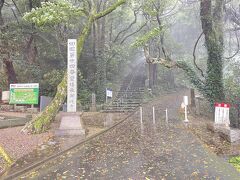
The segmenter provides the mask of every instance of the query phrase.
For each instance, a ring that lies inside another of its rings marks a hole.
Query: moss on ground
[[[4,158],[2,159],[7,163],[7,167],[8,166],[12,165],[13,161],[9,154],[5,151],[3,147],[0,146],[0,157]]]
[[[238,156],[230,158],[229,162],[240,172],[240,156]]]

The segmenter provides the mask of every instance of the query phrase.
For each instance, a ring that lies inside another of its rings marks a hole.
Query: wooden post
[[[191,105],[191,107],[196,107],[195,96],[195,90],[194,89],[190,89]]]
[[[155,117],[155,107],[153,105],[153,124],[157,123],[156,122]]]
[[[91,101],[92,99],[91,104],[92,102],[91,107],[91,111],[94,112],[96,111],[96,94],[94,93],[92,93],[92,97]]]
[[[107,100],[108,102],[107,92],[107,88],[105,89],[106,97],[106,105],[108,103]]]
[[[166,107],[166,111],[165,109],[166,113],[165,117],[166,115],[166,122],[168,125],[168,109]]]

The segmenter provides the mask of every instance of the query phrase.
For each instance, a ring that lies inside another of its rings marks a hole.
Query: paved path
[[[29,174],[25,178],[33,177],[37,179],[115,179],[134,179],[138,180],[145,179],[175,179],[179,180],[194,179],[213,179],[240,180],[240,175],[232,166],[204,148],[197,138],[184,128],[182,123],[176,117],[176,109],[180,106],[183,94],[177,93],[181,95],[172,95],[166,96],[151,104],[144,106],[144,113],[143,124],[140,123],[139,112],[117,127],[86,143],[82,146],[72,151],[52,162]],[[171,116],[168,125],[164,119],[164,112],[161,110],[168,106]],[[151,106],[153,104],[157,107],[156,124],[153,124],[151,113]]]

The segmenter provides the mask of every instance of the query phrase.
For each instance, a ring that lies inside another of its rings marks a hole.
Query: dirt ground
[[[240,155],[240,144],[239,142],[235,143],[231,143],[219,136],[220,135],[211,131],[207,128],[207,124],[209,124],[214,123],[208,117],[192,115],[188,118],[190,119],[190,123],[188,127],[190,131],[194,133],[208,148],[219,156],[223,157],[227,159],[232,156]]]
[[[186,128],[198,137],[200,141],[202,141],[206,146],[206,147],[219,156],[229,159],[229,157],[240,155],[240,142],[235,143],[231,143],[224,139],[219,136],[218,134],[211,131],[207,128],[207,124],[212,123],[213,123],[213,120],[206,116],[196,116],[194,112],[190,111],[189,113],[189,117],[188,118],[190,122]],[[164,95],[149,103],[147,103],[151,106],[158,103],[163,98],[164,98],[164,104],[163,104],[159,106],[155,106],[156,109],[162,110],[162,114],[164,109],[168,108],[169,114],[169,116],[175,117],[180,120],[184,120],[184,110],[179,106],[178,112],[171,110],[171,106],[175,100],[174,99],[171,95],[164,94],[166,95]],[[188,95],[190,98],[189,90],[183,91],[185,90],[181,90],[177,92],[183,96]],[[189,100],[191,103],[190,99]]]
[[[52,135],[50,132],[48,132],[38,135],[30,135],[24,134],[20,132],[22,128],[23,127],[12,127],[14,128],[10,128],[0,129],[0,144],[5,150],[13,159],[14,161],[28,154],[38,147],[39,146],[48,140]],[[2,158],[0,161],[0,172],[3,171],[3,166],[4,164]]]
[[[86,132],[86,137],[75,136],[77,137],[63,137],[55,136],[55,130],[59,128],[60,124],[60,119],[56,119],[56,121],[52,124],[51,129],[47,132],[40,135],[27,135],[20,132],[23,127],[16,127],[12,128],[0,129],[0,143],[6,150],[9,154],[16,162],[13,167],[16,171],[27,166],[32,163],[42,159],[66,149],[84,140],[84,139],[94,135],[102,131],[106,128],[111,126],[115,123],[121,120],[126,117],[129,113],[111,113],[89,112],[84,112],[81,116],[85,126]],[[4,163],[0,158],[0,164],[2,164],[2,168],[0,165],[0,175],[3,170]],[[16,114],[19,116],[25,116],[20,114]],[[13,116],[12,112],[10,116]],[[7,115],[6,113],[3,115]]]

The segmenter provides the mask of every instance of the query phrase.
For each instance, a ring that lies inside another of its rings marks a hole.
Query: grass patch
[[[229,163],[231,163],[240,173],[240,156],[235,156],[237,157],[233,157],[229,159]]]

